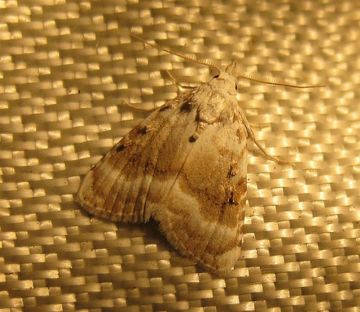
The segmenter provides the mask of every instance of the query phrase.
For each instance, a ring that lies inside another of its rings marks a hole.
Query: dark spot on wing
[[[116,151],[119,152],[123,151],[125,148],[124,144],[121,144],[117,146]]]
[[[151,131],[150,127],[145,125],[146,126],[139,127],[138,132],[141,134],[145,134]]]
[[[159,112],[162,112],[167,110],[171,108],[173,106],[170,104],[164,104],[159,110]]]
[[[231,163],[230,168],[228,173],[228,177],[230,178],[236,176],[236,174],[237,174],[239,170],[238,165],[238,163],[234,161],[235,162]]]
[[[198,137],[199,137],[199,135],[195,133],[196,134],[191,135],[189,139],[189,142],[193,143],[193,142],[197,141]]]
[[[231,192],[231,194],[229,200],[229,204],[237,205],[238,203],[238,201],[237,200],[234,192]]]
[[[182,104],[180,108],[180,111],[183,112],[190,112],[192,109],[193,105],[189,100],[185,100]]]

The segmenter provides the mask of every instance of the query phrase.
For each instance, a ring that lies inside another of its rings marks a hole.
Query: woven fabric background
[[[0,298],[0,311],[256,311],[360,311],[360,91],[360,2],[351,0],[283,1],[133,0],[0,0]],[[248,201],[243,252],[233,271],[222,277],[211,275],[178,255],[159,233],[156,224],[130,225],[105,222],[84,214],[73,200],[82,177],[118,140],[149,113],[130,108],[125,101],[149,110],[176,96],[178,90],[167,74],[168,69],[179,83],[196,84],[210,78],[208,69],[148,47],[129,36],[130,30],[140,34],[146,39],[176,51],[226,64],[236,58],[245,73],[300,84],[327,84],[323,88],[298,89],[265,85],[243,80],[239,81],[239,103],[255,128],[256,136],[270,153],[292,161],[293,165],[278,165],[265,159],[251,145],[248,169]]]

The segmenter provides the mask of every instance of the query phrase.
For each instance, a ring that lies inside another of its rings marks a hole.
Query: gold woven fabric
[[[145,0],[81,0],[0,0],[0,311],[156,311],[188,310],[197,311],[304,311],[360,311],[360,302],[360,181],[360,75],[360,8],[358,0],[295,1]],[[148,110],[176,96],[178,90],[167,74],[168,69],[180,84],[196,84],[209,78],[208,69],[145,46],[129,36],[130,30],[175,51],[224,64],[236,58],[245,73],[300,84],[326,84],[321,88],[298,89],[265,85],[243,80],[239,81],[239,103],[253,125],[257,137],[269,153],[292,161],[294,165],[278,165],[265,159],[251,145],[248,169],[248,205],[242,254],[234,270],[224,277],[213,276],[178,255],[158,232],[156,224],[128,225],[105,222],[85,215],[73,201],[82,176],[122,136],[149,114],[124,104],[128,102]]]

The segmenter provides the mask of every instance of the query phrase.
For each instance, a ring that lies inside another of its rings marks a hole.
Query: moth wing
[[[233,267],[240,254],[241,227],[243,222],[246,193],[246,131],[241,122],[217,123],[207,125],[195,143],[189,140],[198,128],[197,111],[185,99],[178,99],[170,105],[171,109],[160,109],[151,114],[142,124],[135,128],[106,154],[85,177],[77,195],[77,200],[89,213],[115,221],[132,222],[146,222],[152,215],[159,223],[161,229],[168,240],[180,253],[193,259],[208,269],[215,271],[225,271]]]
[[[154,217],[159,221],[161,229],[170,243],[184,255],[188,256],[198,262],[207,269],[218,272],[226,271],[232,268],[239,257],[247,189],[246,179],[247,167],[246,130],[242,124],[236,122],[226,125],[218,123],[207,126],[193,146],[176,178],[172,183],[172,187],[165,200],[161,203],[162,207],[157,210]]]
[[[83,208],[93,215],[115,221],[130,222],[147,222],[157,207],[151,204],[160,202],[172,185],[160,183],[164,175],[168,176],[169,172],[175,177],[179,168],[175,166],[184,161],[185,156],[189,148],[185,141],[195,130],[196,126],[195,122],[196,112],[182,112],[182,105],[186,105],[186,101],[182,98],[177,98],[151,114],[140,125],[136,127],[108,152],[85,176],[78,192],[76,199]],[[177,148],[183,145],[187,148]],[[172,163],[175,159],[180,161]],[[194,121],[189,123],[189,118]]]

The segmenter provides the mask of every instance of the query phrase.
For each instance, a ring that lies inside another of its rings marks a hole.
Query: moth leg
[[[249,123],[250,127],[253,128],[259,128],[260,129],[268,127],[267,125],[261,125],[257,124]]]
[[[283,160],[277,157],[269,155],[263,146],[259,143],[255,137],[253,132],[251,131],[250,139],[251,137],[251,139],[254,143],[260,150],[264,156],[268,159],[278,163],[279,164],[292,164],[292,162],[290,161]]]
[[[241,110],[241,115],[246,129],[249,136],[249,137],[259,149],[266,158],[280,164],[291,164],[291,162],[279,159],[278,157],[272,156],[269,154],[267,152],[263,146],[258,142],[250,125],[244,113]]]
[[[264,156],[268,159],[278,163],[281,164],[289,164],[290,162],[282,160],[277,157],[272,156],[268,154],[264,147],[259,143],[253,135],[249,137],[251,138],[251,139],[254,143],[260,150]]]
[[[186,89],[193,89],[196,87],[184,85],[177,82],[175,78],[170,72],[169,70],[166,70],[166,72],[170,78],[177,87],[185,88]]]
[[[124,100],[120,102],[122,103],[121,104],[137,110],[139,111],[152,112],[156,110],[160,107],[161,107],[161,106],[153,108],[148,109],[148,108],[139,107]]]

